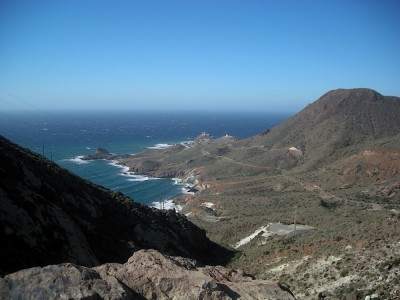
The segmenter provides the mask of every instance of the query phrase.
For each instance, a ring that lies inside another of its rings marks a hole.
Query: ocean
[[[84,161],[79,158],[84,155],[95,152],[96,148],[100,146],[115,154],[134,154],[149,148],[161,148],[176,143],[192,141],[202,132],[207,132],[213,136],[218,137],[228,134],[239,138],[247,138],[265,131],[282,122],[290,114],[266,113],[255,113],[195,112],[137,112],[131,111],[91,112],[87,111],[49,112],[37,110],[29,111],[0,111],[0,134],[22,146],[44,155],[58,164],[76,174],[95,183],[113,190],[121,192],[138,202],[151,206],[158,206],[161,201],[170,200],[185,191],[178,181],[171,179],[158,179],[131,173],[125,168],[111,161],[100,160],[92,161]]]

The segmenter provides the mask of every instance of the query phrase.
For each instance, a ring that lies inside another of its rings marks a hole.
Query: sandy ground
[[[263,237],[267,237],[271,235],[288,235],[293,234],[291,235],[297,234],[315,229],[313,227],[305,225],[298,225],[292,224],[288,225],[279,223],[269,223],[268,225],[260,227],[260,228],[250,235],[242,239],[235,244],[234,248],[237,249],[244,245],[248,243],[256,237],[261,234]]]

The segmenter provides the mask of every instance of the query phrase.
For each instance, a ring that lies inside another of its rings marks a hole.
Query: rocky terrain
[[[202,263],[220,264],[228,261],[232,256],[232,252],[210,241],[204,231],[173,210],[163,211],[143,206],[119,193],[115,193],[79,178],[44,158],[5,139],[0,136],[0,212],[2,257],[0,261],[0,299],[238,299],[295,299],[286,286],[267,280],[258,280],[240,270],[227,269],[221,266],[207,266]]]
[[[7,171],[2,173],[1,197],[17,199],[23,210],[13,208],[4,214],[13,225],[4,224],[1,238],[18,246],[28,236],[34,237],[35,245],[21,244],[43,254],[42,241],[36,238],[44,236],[43,246],[53,233],[42,229],[39,234],[30,232],[31,225],[22,221],[40,215],[39,220],[54,220],[43,212],[36,213],[33,204],[46,195],[45,199],[71,199],[71,192],[87,204],[100,199],[96,205],[127,222],[117,222],[103,217],[96,219],[97,214],[85,205],[68,213],[68,217],[82,213],[90,218],[90,222],[72,219],[86,238],[86,242],[69,242],[92,260],[85,263],[89,267],[112,261],[108,257],[117,256],[123,264],[137,249],[154,248],[162,252],[137,252],[151,256],[150,260],[159,261],[168,260],[167,265],[176,264],[189,270],[196,270],[201,282],[206,283],[205,274],[216,280],[214,284],[206,284],[208,291],[197,289],[201,295],[192,293],[194,299],[223,292],[221,297],[236,298],[238,293],[245,299],[258,296],[233,286],[231,277],[215,277],[217,273],[225,274],[230,271],[220,268],[204,267],[192,261],[165,256],[165,254],[191,257],[207,263],[228,263],[227,267],[237,269],[255,275],[254,283],[271,279],[281,284],[271,286],[271,291],[284,292],[289,288],[298,299],[400,299],[400,118],[400,99],[381,95],[370,89],[342,89],[329,92],[283,123],[256,136],[242,140],[227,136],[215,138],[203,132],[193,143],[157,150],[147,150],[133,156],[111,157],[130,168],[131,172],[157,177],[178,177],[193,187],[194,194],[182,195],[174,200],[180,209],[180,215],[173,212],[158,212],[131,202],[121,194],[112,194],[118,201],[112,204],[98,195],[110,192],[88,183],[83,190],[82,184],[66,185],[56,174],[65,172],[46,160],[45,167],[35,166],[27,170],[25,158],[6,156],[17,146],[5,144],[1,151],[2,161],[7,161]],[[115,279],[122,284],[125,292],[150,298],[145,284],[163,286],[161,277],[138,278],[144,288],[138,292],[119,272],[135,260],[131,257],[125,265],[108,264],[90,269],[68,265],[54,266],[85,270],[110,287]],[[8,293],[12,293],[13,279],[24,275],[18,272],[5,277],[1,284]],[[165,299],[172,298],[173,284],[166,284],[161,291],[154,289],[150,293],[165,293]],[[42,184],[42,168],[55,170],[46,180],[55,179],[49,184]],[[71,246],[52,249],[50,244],[49,258],[58,251],[69,253]],[[55,265],[66,261],[78,263],[70,259],[81,255],[74,254],[66,260],[48,262]],[[59,232],[67,236],[72,229],[69,225]],[[74,206],[75,200],[62,207],[62,211]],[[121,246],[110,249],[108,240]],[[23,267],[48,264],[40,261]],[[45,272],[46,267],[26,274]],[[18,256],[9,255],[10,260],[25,254],[18,252]],[[104,269],[111,283],[105,283]],[[10,267],[2,267],[5,273],[11,272]],[[129,235],[129,228],[135,228],[133,236]],[[20,232],[18,239],[14,239],[14,232]],[[111,159],[93,156],[88,159]],[[29,152],[19,149],[29,156],[36,156]],[[115,238],[110,228],[117,229]],[[163,229],[162,238],[157,234]],[[96,239],[107,243],[95,243]],[[9,211],[18,211],[15,216]],[[193,223],[206,231],[199,230]]]
[[[172,211],[162,211],[147,207],[134,202],[130,198],[95,185],[76,176],[44,158],[18,146],[0,137],[0,226],[0,243],[2,247],[2,258],[0,262],[0,272],[4,274],[30,267],[69,262],[90,267],[109,262],[125,262],[135,251],[145,248],[156,249],[167,254],[195,258],[206,263],[222,263],[229,258],[230,252],[210,241],[203,230],[194,225],[183,216]]]
[[[400,180],[400,98],[379,95],[376,91],[365,89],[341,89],[329,92],[278,126],[249,139],[239,140],[229,136],[217,138],[202,133],[192,144],[185,147],[181,145],[162,150],[149,150],[132,157],[120,159],[120,163],[129,166],[132,171],[156,177],[180,177],[189,184],[193,184],[198,192],[194,195],[182,195],[175,200],[188,219],[206,230],[211,239],[233,249],[242,240],[250,240],[236,248],[239,252],[229,265],[253,273],[259,278],[274,278],[287,284],[299,299],[325,298],[330,299],[362,299],[373,296],[382,299],[397,299],[400,288],[398,279],[399,275],[400,192],[399,188]],[[264,229],[270,224],[279,223],[294,226],[298,224],[315,228],[309,231],[285,234],[271,234]]]
[[[106,264],[93,268],[83,267],[69,263],[39,267],[23,270],[6,276],[0,280],[0,299],[20,299],[25,297],[32,299],[178,299],[203,299],[207,300],[240,299],[272,299],[288,300],[295,299],[286,286],[269,281],[256,279],[240,271],[227,269],[220,266],[214,267],[202,265],[193,260],[181,257],[166,256],[155,250],[141,250],[134,253],[125,264]]]

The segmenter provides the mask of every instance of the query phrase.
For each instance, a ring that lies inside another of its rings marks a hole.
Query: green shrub
[[[349,270],[347,269],[345,269],[341,271],[340,274],[341,277],[345,277],[348,276],[349,272]]]

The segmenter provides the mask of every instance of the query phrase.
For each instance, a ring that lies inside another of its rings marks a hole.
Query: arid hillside
[[[240,141],[230,136],[214,138],[206,134],[198,137],[190,147],[180,145],[164,150],[149,150],[134,156],[121,156],[119,159],[121,163],[130,167],[132,171],[157,177],[195,177],[197,183],[208,184],[211,180],[215,186],[226,180],[235,180],[242,177],[268,173],[270,175],[280,174],[284,171],[294,173],[307,172],[319,177],[321,185],[329,182],[331,187],[342,187],[349,180],[352,185],[372,184],[389,181],[400,171],[398,163],[400,144],[400,99],[395,97],[387,97],[369,89],[352,89],[348,90],[336,90],[329,92],[283,123],[257,136]]]
[[[398,241],[400,221],[400,98],[387,97],[367,88],[346,90],[336,90],[329,92],[280,125],[252,138],[240,140],[228,136],[217,138],[202,133],[189,147],[180,145],[164,150],[150,150],[131,157],[121,157],[120,163],[129,166],[133,171],[158,177],[179,177],[192,186],[195,193],[181,196],[174,201],[179,205],[180,212],[197,225],[205,229],[210,238],[238,252],[230,264],[256,274],[258,278],[273,278],[288,284],[298,299],[312,299],[320,297],[328,299],[363,299],[369,295],[395,300],[400,290],[398,278],[400,251]]]
[[[328,163],[347,155],[345,148],[354,152],[363,147],[365,143],[369,143],[395,136],[400,132],[400,99],[396,97],[387,97],[369,89],[352,89],[348,90],[338,89],[327,93],[294,116],[273,129],[267,134],[256,137],[250,141],[249,145],[261,145],[267,148],[276,149],[294,147],[302,151],[303,157],[303,163],[308,169]]]

